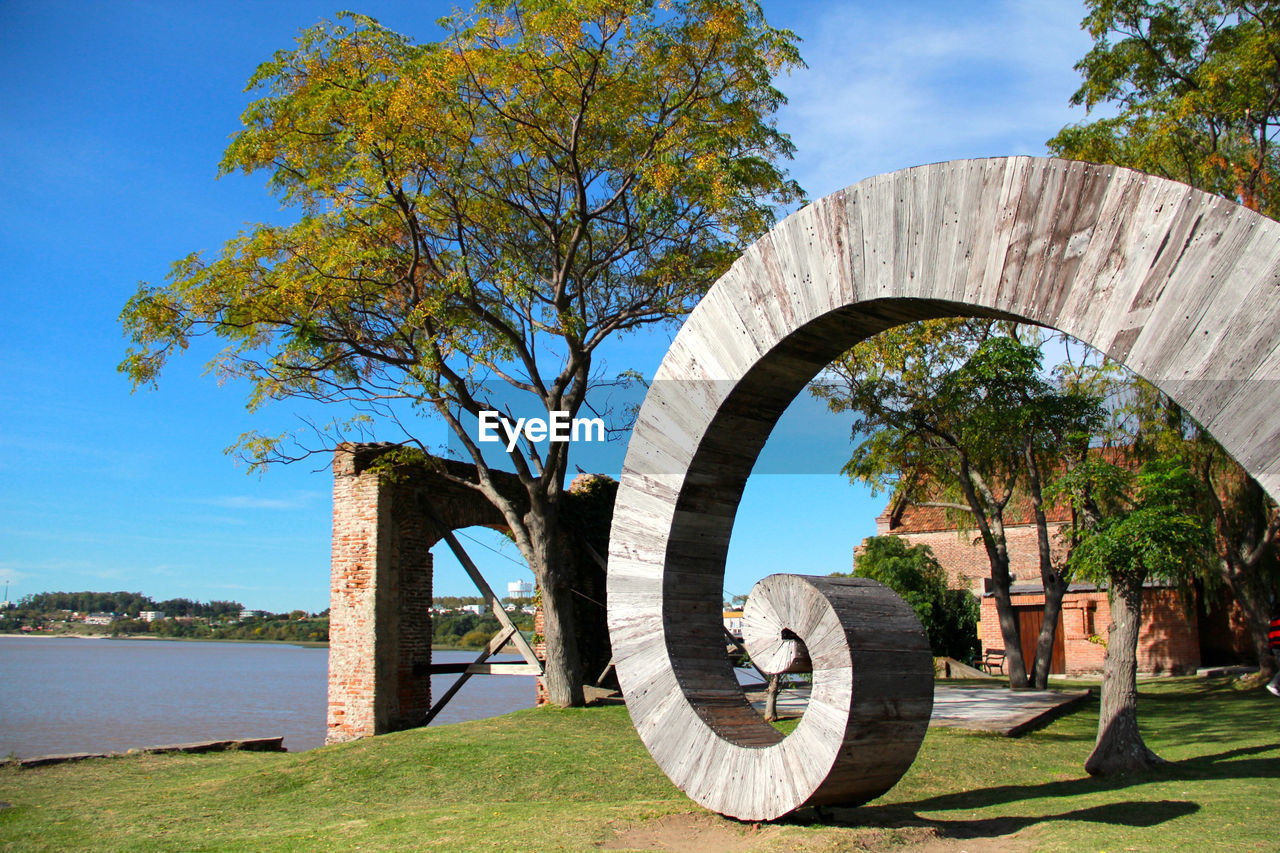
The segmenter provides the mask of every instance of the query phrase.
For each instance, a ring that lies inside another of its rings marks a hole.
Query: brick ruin
[[[338,447],[333,458],[333,520],[331,568],[327,744],[423,725],[432,701],[430,678],[432,634],[432,548],[447,531],[478,525],[506,531],[505,518],[481,493],[457,481],[477,482],[474,465],[431,457],[423,464],[397,468],[393,477],[373,463],[396,445],[354,444]],[[607,490],[608,508],[571,515],[573,529],[565,532],[573,541],[578,636],[586,677],[594,679],[610,659],[604,608],[604,571],[582,546],[583,538],[599,553],[606,553],[612,490]],[[524,489],[514,475],[495,472],[497,488],[519,506],[526,502]]]
[[[1145,589],[1137,661],[1139,672],[1149,675],[1189,673],[1200,667],[1251,660],[1253,653],[1243,612],[1227,594],[1213,594],[1197,588],[1192,596],[1154,584]],[[1000,630],[994,596],[985,590],[991,564],[975,531],[961,532],[943,508],[908,504],[891,506],[877,520],[877,535],[899,535],[913,545],[928,545],[947,574],[949,588],[969,590],[981,599],[979,637],[983,650],[1003,648],[1005,644]],[[1064,596],[1050,672],[1077,677],[1102,673],[1110,611],[1107,592],[1089,583],[1072,583]],[[1039,571],[1038,538],[1028,502],[1016,500],[1006,512],[1005,531],[1012,579],[1011,600],[1021,625],[1024,656],[1030,661],[1034,656],[1034,644],[1043,616],[1044,594]],[[1061,556],[1057,532],[1067,519],[1062,507],[1048,507],[1050,537],[1055,556]]]

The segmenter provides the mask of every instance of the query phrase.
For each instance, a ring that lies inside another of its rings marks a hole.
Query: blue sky
[[[244,410],[245,388],[203,374],[211,349],[198,346],[169,366],[156,391],[133,392],[115,368],[126,348],[116,317],[139,281],[161,282],[171,262],[193,250],[214,250],[246,224],[284,216],[259,175],[216,178],[216,163],[249,98],[242,87],[258,63],[291,44],[295,33],[343,7],[317,2],[20,2],[8,3],[0,44],[0,473],[0,578],[12,598],[47,590],[135,590],[157,598],[236,599],[254,608],[320,610],[327,606],[331,479],[321,458],[248,476],[223,450],[246,430],[280,431],[296,425],[296,409],[282,404],[252,415]],[[912,165],[964,157],[1044,153],[1044,141],[1083,113],[1067,105],[1079,79],[1071,67],[1088,49],[1077,2],[904,2],[765,2],[769,22],[798,32],[808,68],[778,82],[791,99],[778,121],[799,149],[791,170],[813,199],[872,175]],[[765,459],[806,454],[805,473],[757,474],[748,485],[732,542],[725,587],[743,593],[760,577],[778,571],[824,574],[849,568],[853,546],[871,532],[883,502],[837,475],[847,427],[801,414],[779,431],[798,441],[822,431],[821,451],[772,442]],[[431,40],[449,3],[372,1],[352,7],[420,40]],[[496,589],[527,574],[513,546],[469,530],[501,554],[476,545],[472,554]],[[613,350],[609,367],[653,373],[671,336],[659,331]],[[437,553],[436,594],[471,594],[470,584],[448,555]]]

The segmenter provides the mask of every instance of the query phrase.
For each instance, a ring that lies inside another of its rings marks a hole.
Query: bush
[[[899,536],[876,536],[867,539],[862,552],[856,558],[854,575],[879,581],[894,590],[913,608],[925,629],[935,656],[948,656],[963,661],[969,661],[976,655],[979,647],[977,633],[979,604],[968,591],[948,589],[946,574],[927,545],[912,546]]]
[[[480,648],[486,645],[494,634],[481,630],[474,630],[467,633],[461,638],[460,645],[466,648]]]

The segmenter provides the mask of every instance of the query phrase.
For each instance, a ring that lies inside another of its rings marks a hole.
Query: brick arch
[[[617,670],[635,726],[655,758],[677,785],[710,809],[745,819],[773,818],[806,803],[863,801],[890,787],[911,762],[927,722],[927,711],[895,709],[892,689],[881,696],[883,713],[863,718],[849,687],[833,687],[822,720],[811,710],[784,740],[750,710],[724,658],[718,609],[732,521],[750,469],[781,412],[818,371],[853,344],[894,325],[934,317],[965,315],[1010,318],[1060,329],[1104,351],[1161,388],[1204,424],[1273,497],[1280,493],[1280,425],[1272,386],[1280,369],[1280,225],[1238,205],[1173,182],[1119,168],[1042,158],[1019,157],[942,163],[876,177],[822,199],[790,217],[746,251],[691,313],[656,374],[631,437],[613,519],[609,566],[609,623]],[[860,671],[853,665],[863,698],[893,674],[889,670]],[[854,660],[867,635],[845,622]],[[865,747],[869,730],[878,742],[871,754]]]
[[[326,742],[332,743],[420,725],[431,706],[429,667],[431,663],[433,572],[432,547],[449,531],[475,526],[509,530],[502,513],[480,493],[456,480],[477,481],[475,466],[451,460],[433,459],[430,466],[400,469],[394,478],[370,466],[395,444],[353,444],[339,447],[334,457],[334,521],[331,558],[330,635]],[[519,507],[528,499],[514,474],[493,472],[495,485]]]
[[[465,483],[478,483],[479,475],[474,464],[433,457],[416,466],[398,465],[394,477],[372,463],[396,444],[349,444],[338,447],[333,460],[334,515],[330,577],[330,635],[326,742],[336,742],[423,725],[432,704],[430,679],[432,631],[433,561],[431,550],[447,532],[477,525],[508,532],[505,517],[481,492]],[[600,673],[611,656],[602,606],[605,594],[604,571],[581,544],[585,539],[597,553],[607,550],[607,509],[596,509],[596,515],[563,529],[572,553],[566,569],[578,594],[574,601],[574,617],[584,672]],[[522,513],[527,511],[528,494],[514,473],[490,470],[491,484]]]

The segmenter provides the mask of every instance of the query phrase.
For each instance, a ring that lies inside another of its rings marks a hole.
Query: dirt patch
[[[912,851],[916,853],[1020,853],[1031,848],[1030,840],[1016,835],[975,838],[948,838],[935,836],[918,844],[904,846],[892,846],[894,850]],[[890,848],[870,848],[874,850],[891,849]],[[925,831],[932,834],[932,830]]]
[[[763,853],[775,851],[862,851],[868,853],[1018,853],[1031,849],[1032,841],[1026,827],[1019,831],[1017,826],[999,827],[983,821],[970,828],[961,822],[949,824],[944,828],[929,825],[861,826],[818,824],[799,826],[794,824],[742,823],[702,812],[671,815],[637,824],[615,825],[616,836],[601,845],[604,850],[669,851],[676,853]]]
[[[703,812],[670,815],[621,829],[615,837],[600,845],[607,850],[660,851],[675,851],[679,853],[705,853],[712,850],[721,853],[744,853],[760,849],[762,842],[778,832],[778,827],[759,824],[742,824]]]

